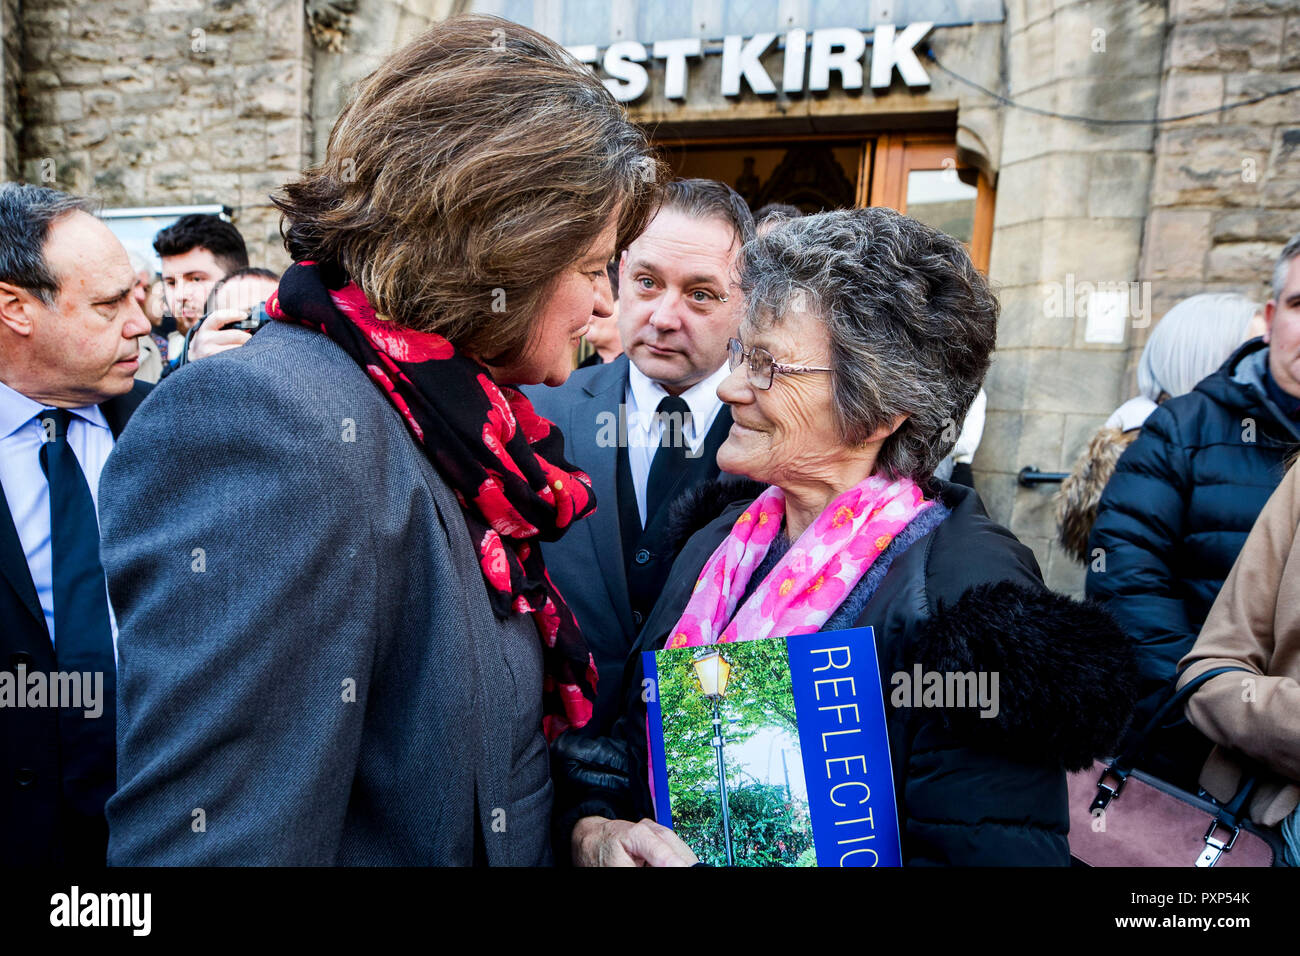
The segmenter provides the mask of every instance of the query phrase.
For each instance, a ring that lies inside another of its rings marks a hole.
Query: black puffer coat
[[[1031,552],[989,518],[973,489],[935,482],[951,513],[939,526],[898,555],[856,623],[875,627],[883,687],[890,688],[890,675],[920,664],[925,671],[982,671],[999,673],[999,714],[985,719],[974,709],[886,708],[905,865],[1065,865],[1069,861],[1065,770],[1083,767],[1112,748],[1129,717],[1135,691],[1135,675],[1129,643],[1105,612],[1047,591]],[[595,815],[634,820],[653,815],[645,780],[645,711],[640,696],[640,650],[661,649],[684,608],[701,569],[755,493],[751,486],[742,500],[704,509],[716,517],[685,544],[625,671],[625,716],[616,724],[614,736],[593,741],[564,735],[555,748],[554,772],[560,860],[571,852],[563,839],[580,816]],[[716,494],[716,485],[698,497]]]
[[[1135,644],[1140,675],[1140,698],[1133,725],[1144,723],[1172,687],[1179,660],[1191,649],[1208,613],[1263,506],[1283,477],[1285,460],[1300,438],[1300,433],[1270,399],[1265,386],[1268,347],[1259,339],[1246,343],[1189,394],[1168,400],[1146,420],[1140,436],[1120,459],[1100,501],[1091,537],[1086,594],[1104,602]],[[1192,788],[1210,744],[1185,725],[1164,738],[1147,769]]]

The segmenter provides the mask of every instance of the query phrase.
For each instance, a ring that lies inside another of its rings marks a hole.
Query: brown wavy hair
[[[378,313],[406,327],[439,333],[459,347],[497,363],[517,360],[528,347],[535,318],[560,273],[578,259],[617,213],[619,250],[644,229],[658,202],[664,168],[652,154],[646,138],[592,72],[547,37],[510,21],[486,16],[459,16],[442,22],[401,48],[361,82],[332,129],[324,159],[272,199],[284,214],[282,233],[291,257],[336,263],[358,284]]]

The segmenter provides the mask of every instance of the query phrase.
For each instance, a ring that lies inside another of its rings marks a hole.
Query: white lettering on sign
[[[839,74],[839,84],[844,91],[863,89],[866,35],[855,28],[825,28],[811,32],[796,28],[785,33],[781,91],[787,94],[829,91],[831,73]],[[601,64],[607,76],[603,83],[619,102],[632,102],[643,96],[649,88],[649,74],[644,64],[651,58],[664,61],[664,98],[682,101],[688,97],[690,61],[703,56],[703,44],[697,37],[655,41],[651,54],[636,40],[619,41],[607,47],[602,58],[595,44],[567,48],[579,62],[590,65]],[[892,24],[879,24],[873,29],[869,82],[871,90],[888,89],[896,71],[908,87],[927,87],[931,82],[915,51],[934,26],[930,21],[907,25],[900,31]],[[740,96],[743,85],[759,95],[774,95],[778,88],[760,60],[778,38],[776,32],[751,36],[729,35],[722,38],[721,94],[728,97]]]

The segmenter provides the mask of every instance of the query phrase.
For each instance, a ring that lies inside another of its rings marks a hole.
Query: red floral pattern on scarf
[[[456,494],[495,614],[503,618],[520,613],[532,614],[543,650],[543,731],[549,741],[570,727],[582,727],[591,717],[597,679],[595,664],[572,614],[546,572],[541,553],[533,539],[556,540],[572,523],[595,509],[590,477],[563,460],[563,435],[533,409],[527,397],[517,389],[497,384],[486,369],[439,335],[402,328],[376,314],[360,289],[336,267],[301,261],[290,268],[267,303],[268,315],[322,332],[360,364],[401,415],[412,435]]]

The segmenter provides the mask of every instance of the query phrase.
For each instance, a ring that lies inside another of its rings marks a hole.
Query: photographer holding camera
[[[258,267],[245,267],[228,274],[214,285],[206,301],[204,319],[189,332],[182,354],[181,364],[244,345],[266,320],[265,303],[277,286],[280,278],[270,270]]]

